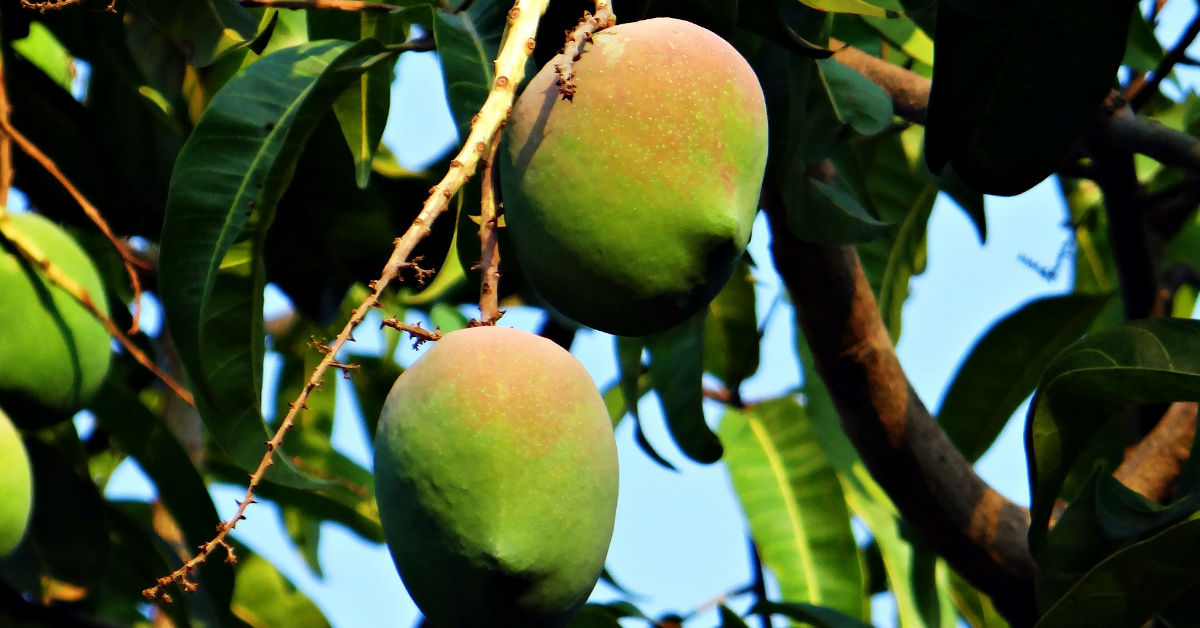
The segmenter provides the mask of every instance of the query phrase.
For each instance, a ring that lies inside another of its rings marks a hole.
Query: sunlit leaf
[[[191,65],[198,67],[206,67],[223,55],[241,46],[247,45],[254,37],[257,24],[252,15],[235,0],[176,0],[172,2],[162,2],[155,0],[129,0],[130,5],[149,19],[168,37],[172,40]]]
[[[759,367],[759,338],[756,315],[754,279],[748,264],[740,263],[730,279],[709,305],[704,330],[704,366],[706,371],[717,376],[731,392],[737,390],[743,380],[751,376]]]
[[[896,0],[872,0],[868,2],[864,0],[798,0],[811,7],[823,11],[835,13],[849,13],[879,17],[897,16],[904,7]]]
[[[802,405],[788,397],[756,404],[744,410],[729,410],[721,422],[719,433],[726,448],[725,462],[762,559],[776,577],[783,599],[830,607],[861,617],[864,612],[864,582],[858,566],[858,552],[849,523],[849,516],[837,475],[814,438]]]
[[[323,628],[330,625],[317,605],[301,592],[267,560],[242,548],[238,548],[238,575],[234,591],[233,610],[238,617],[254,626],[285,626],[301,628]]]
[[[472,117],[477,113],[490,91],[494,77],[493,61],[498,53],[501,35],[505,26],[510,4],[496,0],[482,0],[472,3],[467,10],[453,13],[434,12],[433,32],[444,76],[449,105],[457,123],[459,137],[466,138],[469,132]]]

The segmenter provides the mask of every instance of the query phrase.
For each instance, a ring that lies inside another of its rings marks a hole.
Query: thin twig
[[[241,520],[250,504],[255,503],[254,492],[274,462],[274,455],[312,392],[321,386],[324,373],[334,364],[336,355],[371,309],[380,305],[379,299],[390,282],[397,279],[401,271],[411,265],[408,259],[417,243],[429,233],[431,224],[447,207],[449,201],[474,171],[487,149],[487,143],[507,117],[514,99],[516,88],[523,78],[525,64],[534,47],[537,25],[550,0],[518,0],[508,14],[508,30],[496,61],[497,76],[487,98],[477,115],[467,138],[443,179],[432,189],[419,214],[401,237],[396,239],[394,249],[379,278],[369,284],[369,294],[353,311],[350,318],[334,340],[289,408],[272,437],[266,443],[266,453],[250,477],[245,494],[232,518],[218,525],[215,537],[201,546],[195,555],[172,573],[157,580],[155,585],[142,591],[145,597],[154,600],[171,601],[165,589],[176,582],[186,591],[194,591],[196,586],[190,579],[191,574],[218,546],[226,549],[228,562],[235,560],[226,538]]]
[[[500,256],[498,246],[498,222],[500,213],[495,199],[496,185],[494,164],[499,142],[499,129],[492,139],[484,164],[481,187],[481,213],[478,233],[481,244],[481,257],[476,267],[481,273],[481,282],[479,303],[480,313],[480,320],[472,322],[474,326],[493,326],[503,315],[498,303],[500,274],[499,270]]]
[[[415,325],[411,325],[400,320],[396,317],[382,319],[380,328],[387,326],[402,332],[406,332],[414,339],[413,349],[418,348],[422,343],[433,341],[437,341],[441,339],[443,335],[438,327],[431,330],[422,327],[419,322]]]
[[[1140,110],[1159,89],[1162,82],[1171,72],[1174,66],[1185,59],[1187,55],[1187,49],[1200,35],[1200,11],[1194,17],[1176,44],[1158,63],[1149,79],[1140,85],[1136,92],[1131,95],[1129,99],[1131,107],[1135,110]]]
[[[60,287],[92,314],[104,327],[109,334],[116,339],[135,360],[149,370],[174,392],[179,397],[190,405],[194,405],[193,397],[185,387],[163,371],[136,345],[130,339],[110,317],[100,310],[85,287],[52,262],[38,246],[11,221],[11,214],[0,207],[0,235],[14,245],[19,254],[40,270],[47,279]]]
[[[401,12],[407,8],[397,5],[367,2],[359,0],[239,0],[239,4],[246,7],[260,7],[282,9],[325,9],[360,12]]]
[[[7,207],[7,201],[13,179],[11,138],[4,134],[0,134],[0,207]],[[0,55],[0,121],[7,125],[10,118],[11,106],[7,96],[5,70],[2,55]]]
[[[35,10],[43,13],[53,10],[59,10],[75,4],[80,4],[83,0],[21,0],[21,4],[22,8]],[[106,12],[115,13],[115,4],[116,0],[111,0],[106,8]]]
[[[595,5],[596,11],[595,16],[585,11],[576,28],[566,33],[566,40],[554,65],[560,94],[563,100],[571,101],[576,91],[574,81],[574,63],[581,57],[585,43],[591,43],[593,33],[616,24],[616,19],[611,10],[610,3],[600,0],[596,0]]]
[[[149,268],[127,243],[116,237],[99,211],[76,187],[58,167],[54,161],[12,126],[9,120],[0,116],[0,131],[15,142],[20,149],[36,161],[63,186],[76,201],[87,216],[100,230],[116,250],[130,279],[133,296],[132,324],[127,333],[135,334],[139,331],[140,311],[140,304],[142,289],[137,267]]]

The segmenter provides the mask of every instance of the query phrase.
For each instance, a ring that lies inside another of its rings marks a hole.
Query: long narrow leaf
[[[281,50],[249,66],[218,93],[181,151],[171,181],[162,236],[159,283],[167,322],[193,388],[199,410],[214,439],[244,471],[255,468],[262,456],[265,430],[260,407],[264,345],[262,314],[264,281],[262,254],[264,239],[278,200],[289,181],[306,138],[346,85],[385,57],[378,42],[369,40],[361,42],[321,41]],[[313,485],[277,454],[271,478],[298,486]]]
[[[776,575],[783,599],[833,608],[855,617],[863,617],[865,593],[857,549],[849,523],[849,515],[837,476],[815,440],[802,406],[795,399],[788,397],[754,405],[743,411],[730,410],[723,419],[718,432],[726,446],[726,466],[765,564]]]

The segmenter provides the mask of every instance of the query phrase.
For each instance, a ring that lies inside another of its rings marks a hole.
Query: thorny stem
[[[46,278],[66,291],[98,320],[112,337],[116,338],[135,360],[153,373],[178,396],[190,405],[194,405],[193,397],[186,388],[163,371],[117,326],[115,322],[97,307],[87,289],[51,261],[40,248],[12,223],[9,213],[0,206],[0,236],[14,245],[18,253],[41,271]]]
[[[611,3],[601,0],[596,0],[595,4],[596,12],[594,16],[586,11],[575,29],[566,33],[566,40],[559,57],[554,63],[560,95],[563,100],[571,101],[576,91],[576,87],[573,81],[574,77],[573,64],[581,57],[585,43],[590,43],[592,34],[615,24],[616,19],[611,9]]]
[[[439,327],[432,330],[425,329],[418,323],[414,325],[408,324],[394,317],[384,319],[381,323],[380,327],[390,327],[399,331],[408,333],[414,340],[413,349],[415,349],[425,342],[441,340],[442,334]]]
[[[147,264],[137,256],[127,243],[116,237],[99,211],[58,168],[54,161],[29,140],[14,128],[6,117],[0,116],[0,132],[16,143],[18,147],[41,165],[47,172],[53,176],[76,201],[87,216],[101,231],[117,251],[130,280],[133,296],[132,323],[128,333],[133,334],[138,333],[140,317],[141,282],[136,267],[148,268]]]
[[[359,0],[239,0],[239,4],[246,7],[261,7],[283,9],[326,9],[361,12],[399,12],[405,10],[404,6],[367,2]]]
[[[72,5],[81,3],[83,0],[21,0],[21,5],[23,8],[36,10],[43,13],[47,11],[62,9]],[[115,4],[116,0],[111,0],[106,8],[106,11],[115,13]]]
[[[335,364],[335,357],[373,307],[379,307],[379,299],[388,284],[397,278],[402,270],[412,266],[408,259],[417,243],[430,232],[430,225],[448,207],[448,202],[474,172],[480,160],[487,150],[487,144],[509,115],[517,86],[523,78],[525,63],[534,48],[537,25],[550,0],[517,0],[508,14],[508,29],[495,63],[496,77],[486,100],[472,122],[471,131],[443,179],[432,189],[419,214],[401,237],[396,239],[394,249],[378,279],[369,284],[369,294],[353,311],[350,318],[328,348],[282,420],[273,436],[266,443],[266,452],[250,478],[244,495],[232,517],[218,525],[215,537],[199,547],[199,552],[170,574],[158,579],[155,585],[142,591],[145,598],[170,602],[166,587],[178,582],[186,591],[194,591],[196,586],[188,577],[217,547],[225,547],[229,563],[236,560],[226,538],[241,520],[250,504],[255,503],[254,492],[274,462],[274,455],[312,392],[321,386],[325,372]]]
[[[500,274],[499,269],[500,257],[498,247],[498,222],[500,213],[495,199],[496,183],[494,174],[495,157],[497,153],[500,131],[498,130],[491,143],[484,165],[481,192],[481,214],[478,234],[481,242],[481,258],[476,266],[481,272],[481,283],[479,305],[481,317],[479,321],[471,321],[478,326],[493,326],[504,314],[499,309],[498,298]]]

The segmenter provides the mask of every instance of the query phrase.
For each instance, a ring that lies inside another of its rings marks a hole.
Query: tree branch
[[[403,6],[368,2],[357,0],[239,0],[239,4],[246,7],[260,7],[282,9],[326,9],[361,12],[399,12],[405,10]]]
[[[772,256],[795,304],[799,322],[815,356],[815,366],[829,390],[846,433],[873,475],[894,501],[902,515],[949,564],[994,601],[997,608],[1015,625],[1032,625],[1037,617],[1033,585],[1035,565],[1027,545],[1029,512],[1003,497],[980,479],[913,392],[901,368],[854,248],[804,243],[788,232],[777,190],[770,189],[763,195],[772,232]]]
[[[864,52],[832,37],[829,41],[829,47],[834,50],[832,58],[856,70],[878,85],[892,98],[895,113],[906,120],[924,125],[928,105],[931,84],[930,80],[906,69]]]
[[[1187,49],[1200,35],[1200,13],[1197,13],[1174,47],[1157,64],[1150,79],[1141,84],[1137,91],[1130,96],[1130,104],[1134,110],[1140,110],[1159,89],[1162,82],[1171,72],[1175,65],[1185,60]]]
[[[1151,432],[1135,446],[1128,451],[1122,463],[1114,473],[1114,477],[1127,487],[1154,501],[1163,501],[1172,494],[1174,486],[1189,456],[1196,432],[1197,416],[1197,402],[1177,402],[1172,404]]]

